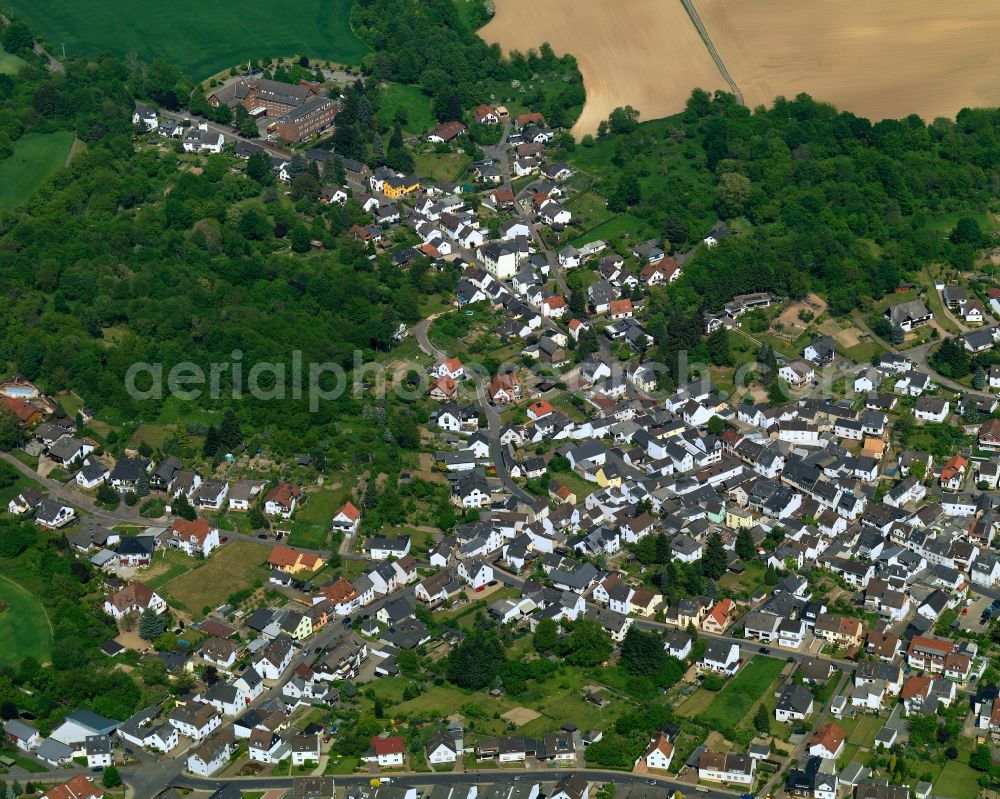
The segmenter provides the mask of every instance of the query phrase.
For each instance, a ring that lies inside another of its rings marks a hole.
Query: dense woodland
[[[467,4],[476,10],[473,19],[464,19],[452,0],[431,0],[417,3],[412,0],[360,0],[353,6],[352,27],[375,51],[364,59],[363,66],[375,81],[390,80],[421,87],[430,98],[436,117],[441,121],[462,119],[464,111],[493,99],[502,103],[515,85],[525,93],[518,95],[520,105],[543,113],[551,127],[570,126],[579,114],[586,96],[581,77],[572,54],[557,58],[548,44],[543,44],[538,52],[530,51],[526,54],[514,51],[505,59],[499,45],[487,45],[474,31],[485,22],[481,5]],[[539,75],[560,77],[563,85],[556,91],[543,91],[538,87],[530,88],[533,80]]]
[[[831,312],[842,315],[866,307],[931,262],[969,269],[977,252],[990,241],[979,225],[1000,187],[1000,110],[963,110],[955,120],[938,119],[927,125],[917,117],[873,123],[803,95],[790,100],[778,98],[772,108],[751,110],[737,104],[731,94],[694,91],[682,115],[644,124],[619,111],[595,140],[587,139],[567,158],[598,176],[597,188],[681,251],[698,243],[718,218],[738,232],[711,249],[700,247],[677,282],[653,296],[651,330],[661,344],[661,354],[669,363],[679,349],[693,349],[701,338],[703,313],[719,311],[734,295],[763,290],[794,298],[814,289],[829,301]],[[947,235],[957,217],[964,222]]]

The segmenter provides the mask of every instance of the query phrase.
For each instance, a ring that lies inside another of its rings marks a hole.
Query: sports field
[[[18,584],[4,577],[0,577],[0,601],[8,603],[7,609],[0,613],[0,666],[17,666],[27,656],[33,657],[41,663],[48,662],[51,656],[52,634],[50,622],[39,600]]]
[[[11,211],[28,198],[46,181],[58,172],[64,165],[74,139],[74,134],[70,132],[30,133],[14,142],[14,154],[0,162],[0,210]]]
[[[86,3],[75,0],[50,0],[44,4],[28,0],[12,0],[10,6],[58,52],[65,42],[67,56],[110,51],[123,57],[133,51],[145,62],[162,55],[197,81],[251,58],[289,56],[302,53],[312,58],[356,65],[369,49],[351,31],[349,21],[352,0],[305,0],[286,8],[261,0],[217,0],[208,3],[197,0],[175,0],[169,3],[139,2],[132,0],[96,0]]]

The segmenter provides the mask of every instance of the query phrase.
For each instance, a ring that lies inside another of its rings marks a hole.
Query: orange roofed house
[[[361,516],[360,510],[349,501],[345,503],[334,517],[331,523],[331,528],[335,531],[343,532],[349,536],[357,532]]]
[[[547,400],[538,400],[530,405],[527,410],[527,414],[532,420],[537,421],[551,415],[554,411],[553,407]]]
[[[99,788],[86,775],[77,775],[64,783],[54,786],[41,795],[40,799],[99,799],[105,795],[104,791]]]
[[[701,624],[702,629],[708,632],[716,634],[722,634],[730,624],[732,614],[735,607],[733,600],[726,598],[717,603],[706,616]]]
[[[643,754],[636,762],[637,767],[640,761],[644,762],[647,768],[664,771],[670,768],[674,754],[674,746],[663,732],[658,732]]]
[[[831,722],[816,729],[809,743],[809,755],[830,759],[838,759],[843,752],[846,736],[844,730],[835,722]]]
[[[633,314],[633,305],[630,299],[611,300],[609,307],[609,317],[613,320],[618,320],[632,318]]]
[[[500,123],[500,119],[499,115],[495,109],[483,104],[478,106],[473,112],[473,118],[477,124],[490,125],[496,125]]]
[[[449,359],[440,361],[436,366],[435,373],[437,377],[449,377],[454,380],[461,380],[464,376],[464,366],[459,358],[455,357]]]
[[[203,518],[198,518],[193,521],[178,518],[174,520],[168,532],[167,542],[170,546],[181,550],[191,557],[199,555],[206,557],[216,548],[220,547],[219,531]]]
[[[15,417],[22,426],[27,427],[31,427],[39,423],[43,417],[42,411],[19,397],[2,396],[1,398],[6,407]]]
[[[311,572],[320,569],[325,563],[324,559],[320,556],[298,550],[282,545],[276,545],[272,550],[268,559],[268,564],[273,568],[289,574],[296,574],[303,571]]]
[[[445,375],[432,381],[427,395],[432,399],[441,402],[450,400],[456,395],[457,389],[457,383],[452,377]]]
[[[264,512],[269,515],[287,519],[292,516],[301,493],[300,488],[291,486],[288,482],[283,482],[269,491],[265,498]]]

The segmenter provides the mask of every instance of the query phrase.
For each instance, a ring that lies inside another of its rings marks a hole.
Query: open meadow
[[[1000,67],[1000,50],[995,46],[1000,33],[1000,7],[992,0],[971,0],[943,5],[935,0],[815,0],[806,4],[796,0],[755,0],[751,3],[728,0],[692,0],[711,39],[749,107],[771,103],[777,95],[792,97],[801,92],[871,119],[900,118],[915,113],[929,121],[938,116],[953,117],[962,107],[1000,105],[1000,87],[993,77]],[[668,57],[658,65],[669,72],[676,50],[663,46]]]
[[[234,541],[213,552],[207,560],[190,559],[192,569],[162,584],[160,592],[172,606],[185,608],[194,615],[200,615],[205,607],[215,607],[225,602],[232,593],[250,588],[267,581],[269,570],[263,565],[268,555],[268,547],[245,541]]]
[[[630,105],[640,110],[643,121],[680,112],[693,87],[699,86],[711,91],[727,86],[679,1],[636,0],[622,5],[601,0],[551,0],[540,5],[534,0],[500,0],[494,18],[479,32],[488,43],[498,42],[506,52],[512,49],[526,51],[548,41],[559,56],[569,52],[577,59],[587,94],[585,107],[573,130],[574,135],[592,134],[615,107]]]
[[[43,4],[22,0],[13,0],[9,5],[51,45],[53,54],[65,43],[67,56],[108,51],[123,57],[134,51],[146,63],[161,55],[197,81],[248,59],[305,54],[312,58],[358,64],[369,48],[351,31],[349,18],[353,0],[306,0],[283,12],[263,0],[202,2],[181,0],[165,4],[112,0],[83,3],[72,0],[52,0]]]
[[[11,211],[27,199],[47,180],[55,175],[65,164],[75,136],[70,132],[49,133],[29,133],[14,142],[14,152],[10,157],[0,161],[0,211]]]
[[[40,663],[48,662],[51,656],[52,638],[52,628],[45,611],[38,599],[23,587],[5,577],[0,577],[0,601],[6,603],[6,608],[0,615],[0,666],[17,667],[25,657],[33,657]]]

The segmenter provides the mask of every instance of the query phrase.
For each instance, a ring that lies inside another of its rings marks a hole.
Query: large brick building
[[[312,98],[299,107],[280,116],[277,120],[277,133],[285,142],[296,142],[302,140],[332,124],[339,110],[338,102],[330,98],[317,96]]]
[[[242,104],[248,112],[263,107],[270,118],[279,117],[297,109],[319,96],[317,85],[303,82],[296,85],[260,78],[251,80],[243,79],[214,90],[208,96],[208,103],[214,107],[226,105],[232,108]]]

